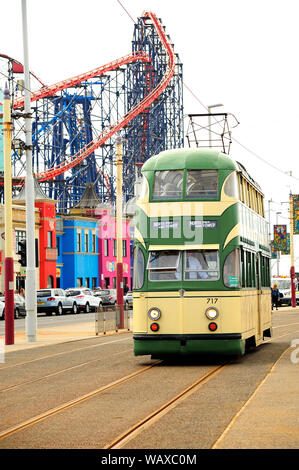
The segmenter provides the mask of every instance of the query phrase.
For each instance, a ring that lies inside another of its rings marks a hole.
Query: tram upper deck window
[[[218,170],[188,170],[187,175],[186,198],[189,199],[199,199],[204,200],[217,199],[218,195]]]
[[[177,250],[170,250],[168,251],[150,251],[148,260],[147,269],[149,273],[149,281],[172,281],[181,280],[181,253]]]
[[[183,170],[169,170],[165,171],[156,171],[155,174],[154,186],[152,198],[154,200],[161,200],[182,199],[183,189]]]
[[[184,280],[218,280],[220,275],[219,266],[219,254],[218,250],[191,250],[185,252],[184,275]]]

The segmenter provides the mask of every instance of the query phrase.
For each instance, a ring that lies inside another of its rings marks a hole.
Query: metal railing
[[[97,307],[95,314],[95,334],[98,335],[101,333],[105,334],[110,331],[119,331],[120,315],[120,311],[118,306],[106,306],[104,307]],[[132,322],[133,310],[124,310],[124,329],[127,329],[128,331],[132,331]]]

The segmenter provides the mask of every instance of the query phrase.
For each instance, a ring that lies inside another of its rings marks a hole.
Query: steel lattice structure
[[[85,189],[87,182],[93,182],[97,193],[103,202],[115,203],[115,134],[120,131],[123,138],[123,183],[125,201],[134,196],[134,183],[139,166],[151,156],[163,150],[183,146],[184,142],[183,117],[182,66],[162,23],[153,13],[147,12],[140,17],[134,27],[132,46],[132,53],[91,71],[50,86],[45,86],[32,93],[32,119],[33,167],[37,178],[48,196],[58,201],[57,211],[65,213],[79,201]],[[23,97],[14,90],[16,79],[11,68],[10,88],[14,101],[14,142],[22,142],[23,136],[22,119],[17,119],[23,104]],[[14,145],[12,157],[12,165],[15,181],[23,182],[25,154]]]

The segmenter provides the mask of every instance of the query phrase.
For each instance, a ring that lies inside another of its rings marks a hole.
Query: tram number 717
[[[212,304],[216,304],[218,302],[218,298],[213,298],[209,297],[211,298],[207,298],[207,303],[210,304],[208,303]]]

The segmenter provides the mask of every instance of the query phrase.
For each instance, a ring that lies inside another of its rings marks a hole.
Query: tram
[[[142,168],[142,187],[137,202],[134,246],[133,277],[133,326],[134,354],[156,357],[178,354],[212,354],[243,355],[249,346],[259,346],[265,337],[271,337],[270,249],[261,188],[250,176],[241,164],[232,160],[228,155],[211,149],[177,149],[164,151],[148,159]]]

